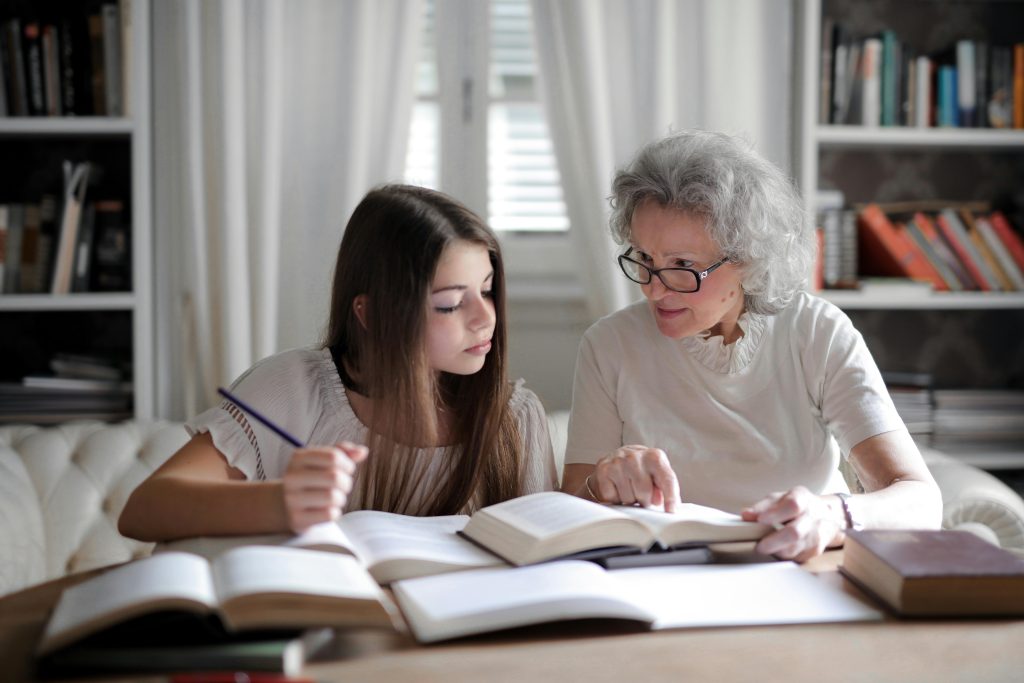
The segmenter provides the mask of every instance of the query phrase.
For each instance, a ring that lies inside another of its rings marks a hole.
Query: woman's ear
[[[355,297],[352,304],[355,315],[364,329],[367,329],[367,305],[368,297],[364,294],[360,294]]]

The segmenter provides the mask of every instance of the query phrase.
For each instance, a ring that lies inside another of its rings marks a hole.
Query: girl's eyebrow
[[[447,291],[464,291],[469,288],[467,285],[455,284],[439,288],[431,291],[431,294],[435,294]],[[493,269],[484,280],[484,284],[485,284],[492,280],[494,275]]]

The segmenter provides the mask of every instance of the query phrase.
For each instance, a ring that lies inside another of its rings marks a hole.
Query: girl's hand
[[[599,502],[610,503],[632,504],[637,503],[643,506],[664,506],[665,512],[674,512],[680,500],[680,492],[677,478],[663,450],[639,445],[627,445],[600,459],[588,481],[588,486]]]
[[[746,520],[779,527],[777,530],[763,537],[756,546],[757,552],[803,562],[822,553],[828,547],[837,543],[845,527],[845,518],[835,496],[818,496],[802,486],[798,486],[787,492],[772,494],[753,505],[741,511],[741,517]]]
[[[317,523],[334,520],[339,517],[351,491],[357,465],[367,457],[368,449],[364,446],[342,441],[334,447],[322,446],[302,448],[294,452],[283,478],[284,502],[288,525],[291,530],[298,533]]]

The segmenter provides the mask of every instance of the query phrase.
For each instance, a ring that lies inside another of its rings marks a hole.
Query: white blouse
[[[310,444],[333,444],[342,441],[367,443],[368,429],[355,415],[328,348],[307,347],[282,352],[259,361],[232,384],[232,393],[302,442]],[[280,479],[295,448],[278,435],[226,400],[186,422],[186,428],[190,435],[209,432],[217,449],[227,458],[228,463],[251,480]],[[538,398],[518,380],[509,401],[521,436],[524,461],[523,494],[555,489],[557,485],[557,476],[545,412]],[[449,447],[415,449],[412,470],[425,472],[418,493],[435,490],[445,473]],[[345,510],[363,509],[357,486]],[[463,512],[471,513],[479,505],[471,501]],[[422,499],[414,496],[411,509],[417,508]]]
[[[675,341],[660,334],[647,302],[636,303],[595,323],[583,336],[577,363],[565,463],[593,464],[626,443],[664,449],[679,480],[683,500],[735,511],[776,491],[786,491],[799,483],[818,493],[847,490],[837,465],[857,443],[881,433],[905,429],[864,341],[845,314],[829,302],[801,292],[782,312],[772,316],[745,313],[738,321],[745,335],[731,345],[723,345],[721,336],[698,335]]]

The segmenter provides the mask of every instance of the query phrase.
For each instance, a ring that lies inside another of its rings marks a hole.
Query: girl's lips
[[[483,355],[489,352],[491,349],[492,344],[490,340],[489,340],[481,344],[466,349],[466,352],[475,355]]]

